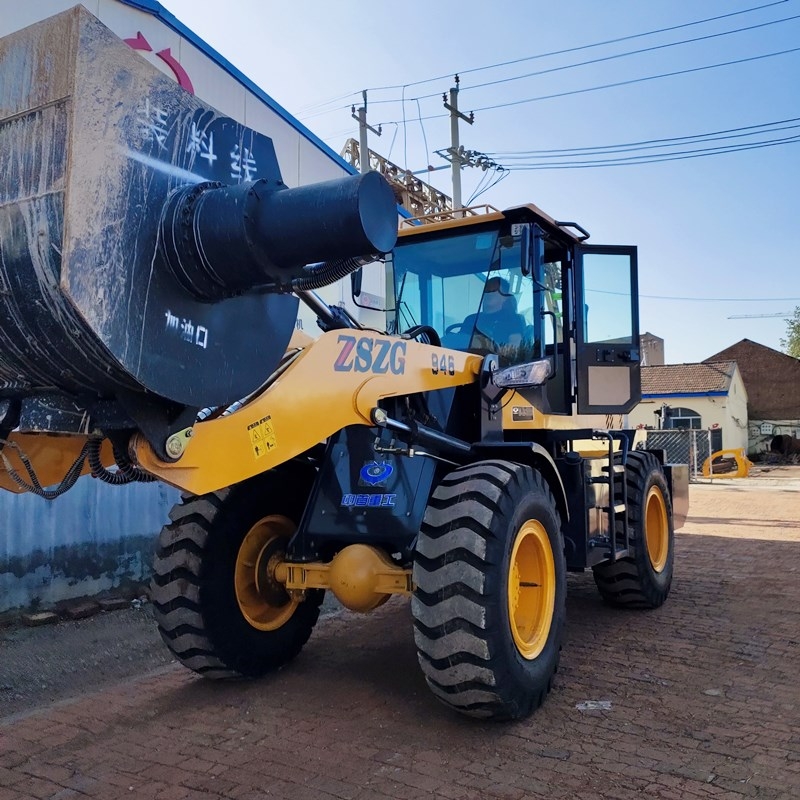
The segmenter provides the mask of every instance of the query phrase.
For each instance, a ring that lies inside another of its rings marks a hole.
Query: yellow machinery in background
[[[747,457],[744,448],[717,450],[703,462],[702,473],[704,477],[739,478],[748,477],[753,464]]]

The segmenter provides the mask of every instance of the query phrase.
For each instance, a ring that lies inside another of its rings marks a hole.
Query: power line
[[[325,101],[321,101],[304,106],[301,107],[294,112],[295,116],[298,116],[306,112],[315,110],[350,98],[359,96],[360,92],[349,92],[349,93],[338,96]],[[343,108],[346,106],[337,106],[337,108],[332,110],[338,110],[338,108]]]
[[[539,154],[527,153],[523,152],[518,154],[509,153],[501,156],[493,155],[506,161],[525,160],[533,158],[550,159],[598,155],[617,155],[645,150],[653,150],[677,146],[677,141],[668,141],[664,143],[613,149],[609,149],[610,146],[599,146],[595,149],[589,148],[583,148],[574,152],[566,151],[550,153],[543,152]],[[794,124],[737,134],[704,138],[686,137],[694,141],[685,140],[682,144],[704,144],[710,142],[742,138],[800,128],[800,124]]]
[[[482,83],[464,87],[462,91],[466,91],[496,85],[508,83],[530,77],[538,76],[618,59],[686,44],[697,42],[729,35],[736,33],[749,31],[775,24],[800,19],[800,14],[742,28],[710,34],[680,41],[662,44],[574,63],[532,72],[521,75]],[[419,99],[426,99],[435,95],[422,95]]]
[[[458,74],[463,75],[544,58],[576,52],[644,37],[677,30],[752,12],[783,4],[789,0],[777,0],[769,3],[703,19],[690,22],[602,41],[533,55],[468,69],[457,70]],[[452,73],[403,84],[390,85],[370,88],[369,91],[376,91],[408,88],[450,78]]]
[[[562,55],[682,29],[749,13],[784,4],[787,0],[776,0],[772,2],[728,13],[690,22],[573,47],[556,50],[482,66],[458,70],[458,74],[465,75],[530,61]],[[338,101],[356,96],[360,92],[352,92],[302,108],[296,115],[304,120],[346,108],[346,106],[338,106],[334,108],[317,111]],[[373,87],[366,89],[371,92],[398,89],[405,90],[412,87],[450,78],[452,73],[446,74],[407,83]],[[372,105],[399,102],[395,100],[373,100]],[[425,99],[439,94],[435,93],[411,99]],[[577,65],[568,65],[558,69],[567,69]],[[660,47],[672,46],[685,42],[678,42]],[[305,111],[315,111],[306,115]],[[401,97],[400,103],[407,98]]]
[[[756,61],[800,51],[800,46],[770,53],[723,62],[648,76],[589,87],[527,98],[475,108],[474,111],[485,111],[516,106],[539,101],[554,99],[640,83],[658,79],[694,73],[729,66]],[[433,114],[422,118],[426,120],[440,118],[447,115]]]
[[[600,161],[568,162],[552,162],[541,164],[516,165],[508,168],[517,171],[527,171],[553,169],[570,169],[593,168],[607,166],[631,166],[669,161],[684,160],[701,157],[756,149],[800,142],[800,133],[794,136],[754,143],[731,145],[687,151],[680,151],[670,154],[658,154],[622,157]]]
[[[568,91],[487,106],[476,108],[475,111],[483,111],[519,105],[527,103],[596,91],[609,88],[614,88],[653,80],[698,72],[755,61],[800,51],[800,47],[796,47],[785,50],[708,65],[681,70],[606,84],[582,89]]]
[[[429,151],[427,138],[424,125],[421,118],[421,110],[419,105],[419,101],[417,99],[416,103],[417,103],[418,114],[420,117],[420,126],[422,134],[424,144],[425,148],[426,160],[426,166],[431,163]]]
[[[481,186],[483,180],[489,173],[485,173],[478,185],[475,189],[467,202],[467,205],[471,205],[479,197],[508,177],[509,171],[502,167],[498,167],[495,171],[495,179],[483,186]]]
[[[669,146],[679,143],[690,143],[689,140],[708,141],[713,141],[742,136],[749,136],[794,128],[799,126],[785,124],[800,122],[800,117],[798,117],[697,134],[606,145],[598,145],[586,147],[497,152],[487,152],[487,154],[506,160],[529,157],[551,157],[575,155],[590,155],[600,151],[631,151],[635,150]],[[754,130],[759,128],[770,130]],[[750,133],[740,133],[748,130]]]

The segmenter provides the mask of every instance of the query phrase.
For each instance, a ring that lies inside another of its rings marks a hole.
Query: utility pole
[[[453,197],[453,206],[454,210],[462,208],[461,180],[461,169],[464,161],[459,140],[459,118],[471,125],[474,121],[474,115],[471,111],[468,117],[458,110],[458,98],[460,78],[456,74],[455,79],[455,86],[449,90],[449,104],[447,95],[443,95],[444,107],[450,111],[451,135],[451,145],[449,149],[452,171]]]
[[[367,132],[371,131],[378,136],[381,136],[382,130],[381,126],[376,129],[367,123],[367,90],[362,90],[363,106],[356,111],[354,104],[351,108],[351,113],[353,117],[359,124],[359,164],[360,172],[363,173],[370,171],[370,164]]]

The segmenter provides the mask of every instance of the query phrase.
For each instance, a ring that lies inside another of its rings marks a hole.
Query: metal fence
[[[702,467],[705,461],[712,454],[712,434],[711,430],[685,429],[671,429],[669,430],[648,430],[646,444],[647,449],[663,449],[666,453],[666,459],[668,463],[675,463],[688,464],[690,480],[697,481],[703,477]]]

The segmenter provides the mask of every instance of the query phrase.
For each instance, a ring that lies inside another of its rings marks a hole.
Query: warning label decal
[[[255,459],[262,457],[277,446],[274,429],[269,415],[255,422],[250,424],[247,428],[253,450]]]

